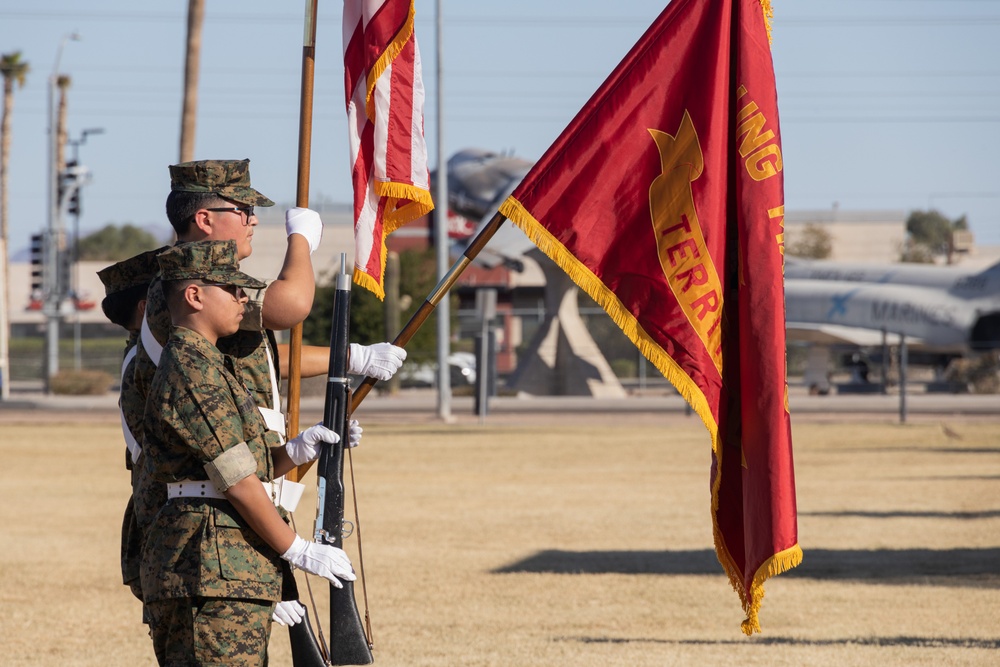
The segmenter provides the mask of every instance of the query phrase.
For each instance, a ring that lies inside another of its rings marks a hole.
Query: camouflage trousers
[[[189,667],[197,665],[222,665],[238,667],[254,667],[267,665],[267,647],[274,603],[269,601],[198,597],[170,599],[147,603],[154,649],[159,665],[170,667]]]

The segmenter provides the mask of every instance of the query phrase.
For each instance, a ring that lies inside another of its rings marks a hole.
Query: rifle
[[[347,417],[357,408],[378,381],[373,378],[366,378],[351,397],[346,377],[351,279],[346,272],[346,257],[342,255],[342,272],[338,275],[331,328],[330,363],[323,424],[341,434],[341,443],[325,449],[319,460],[318,476],[320,485],[319,512],[314,539],[341,547],[343,535],[343,438],[347,436]],[[344,582],[344,589],[331,588],[330,604],[332,641],[331,648],[337,647],[339,664],[372,664],[371,645],[362,628],[353,593],[353,582]],[[404,347],[427,319],[464,271],[504,223],[507,218],[497,212],[467,247],[462,256],[439,282],[393,341],[395,345]],[[297,430],[298,416],[298,370],[293,364],[289,382],[289,422],[293,430]],[[302,661],[295,652],[297,642],[293,640],[293,661],[296,667],[311,667],[314,651],[310,650],[314,638],[307,636],[301,640]],[[298,467],[296,478],[301,479],[311,467],[311,462]],[[294,337],[292,343],[292,361],[297,361]],[[307,627],[301,632],[312,632]],[[301,331],[298,343],[301,347]],[[332,489],[327,486],[333,480]]]
[[[323,424],[341,436],[339,442],[324,447],[318,462],[318,509],[314,537],[314,541],[342,548],[344,537],[354,530],[344,521],[344,489],[343,476],[344,448],[349,436],[348,428],[350,395],[350,382],[347,373],[351,277],[346,271],[346,255],[341,255],[341,272],[337,277],[331,327],[329,372],[325,401]],[[342,589],[330,584],[330,622],[329,665],[363,665],[372,663],[371,643],[366,635],[355,600],[353,582],[342,581]]]

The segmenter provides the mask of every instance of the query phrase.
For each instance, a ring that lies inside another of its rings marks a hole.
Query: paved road
[[[488,414],[504,415],[558,413],[576,414],[629,413],[686,413],[688,407],[677,394],[650,396],[635,396],[623,399],[596,399],[585,397],[495,397],[490,400]],[[789,403],[793,415],[900,415],[900,399],[899,395],[844,395],[812,396],[797,388],[790,391]],[[117,412],[117,395],[89,396],[50,396],[29,392],[15,392],[9,401],[0,403],[0,414],[12,412],[45,411],[104,414]],[[906,397],[907,415],[974,415],[1000,418],[1000,395],[966,395],[914,393]],[[431,390],[402,391],[398,396],[369,396],[361,406],[362,413],[370,415],[393,413],[436,414],[436,394]],[[452,414],[473,415],[473,397],[455,395],[452,399]],[[301,413],[311,415],[322,411],[322,397],[303,397]]]

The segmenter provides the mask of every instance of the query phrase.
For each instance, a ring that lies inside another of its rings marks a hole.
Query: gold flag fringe
[[[702,390],[645,331],[612,291],[526,210],[516,198],[510,197],[500,206],[499,211],[521,229],[536,246],[566,272],[574,282],[606,310],[612,319],[637,347],[677,390],[700,418],[710,434],[712,450],[721,471],[723,450],[720,446],[718,425]],[[764,594],[763,583],[766,579],[798,565],[802,559],[801,549],[796,545],[771,557],[756,571],[750,590],[746,591],[742,574],[729,553],[716,520],[721,475],[717,474],[712,485],[711,511],[713,522],[713,534],[717,557],[739,598],[747,617],[740,626],[746,635],[761,631],[758,616]]]
[[[378,196],[388,198],[383,223],[386,236],[400,227],[424,215],[434,209],[433,198],[428,190],[411,184],[388,181],[375,183],[375,191]],[[397,201],[408,201],[403,206],[396,208]]]
[[[383,223],[380,253],[380,275],[384,281],[385,270],[387,259],[387,248],[386,237],[397,229],[434,209],[434,203],[429,191],[410,184],[391,182],[382,182],[375,185],[376,194],[387,199],[383,208]],[[384,289],[380,281],[355,266],[353,274],[353,282],[370,291],[380,300],[384,300]],[[396,209],[396,206],[399,201],[408,202]]]
[[[771,21],[773,18],[773,9],[769,0],[759,0],[763,13],[766,32],[769,44],[772,44],[772,34]]]
[[[355,267],[353,273],[353,282],[371,292],[380,300],[384,300],[384,290],[377,280],[357,267]],[[386,260],[386,250],[383,248],[381,260],[382,268],[382,275],[384,275]]]
[[[366,114],[369,120],[374,122],[374,104],[372,98],[376,82],[391,62],[398,56],[406,42],[413,36],[415,12],[413,0],[411,0],[407,17],[399,32],[395,35],[390,43],[366,75]]]

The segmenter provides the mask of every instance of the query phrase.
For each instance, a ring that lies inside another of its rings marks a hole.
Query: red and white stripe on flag
[[[346,94],[354,200],[355,254],[354,282],[384,298],[385,237],[400,227],[432,210],[426,145],[423,130],[423,107],[425,94],[421,73],[421,61],[414,31],[414,8],[412,0],[344,0],[343,33]]]

